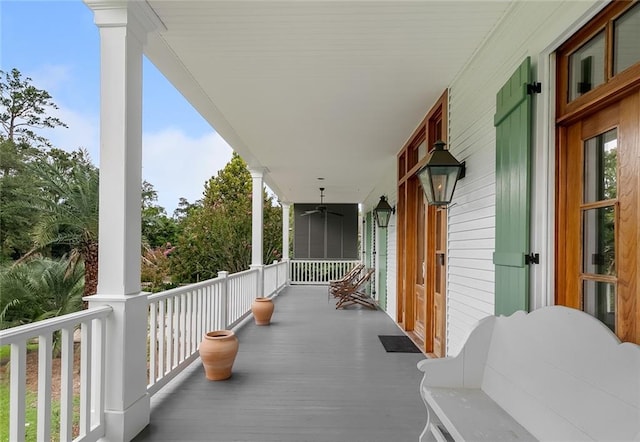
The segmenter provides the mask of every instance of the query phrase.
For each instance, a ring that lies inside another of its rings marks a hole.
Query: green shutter
[[[387,235],[388,228],[379,229],[377,255],[379,264],[378,285],[378,299],[379,305],[382,310],[386,310],[386,301],[387,267]]]
[[[365,258],[366,256],[365,264],[367,268],[373,267],[373,223],[374,221],[372,212],[368,212],[366,216],[366,222],[365,226],[366,232],[366,251]],[[374,283],[374,279],[372,278],[370,283],[366,286],[365,291],[369,296],[372,292],[372,284]]]
[[[368,212],[366,215],[365,232],[366,237],[365,248],[365,266],[369,269],[372,265],[372,222],[373,218],[372,216],[372,212]]]
[[[494,123],[496,130],[496,235],[493,262],[495,266],[495,314],[509,315],[518,310],[529,310],[529,271],[523,256],[529,252],[530,194],[531,95],[527,94],[527,86],[531,81],[530,60],[528,56],[497,94],[497,105]]]

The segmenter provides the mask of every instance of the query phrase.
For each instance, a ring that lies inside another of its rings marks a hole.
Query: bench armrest
[[[432,389],[440,387],[449,388],[479,388],[481,384],[488,352],[495,322],[495,316],[490,316],[479,321],[468,337],[461,351],[456,357],[437,359],[426,359],[418,362],[417,368],[424,373],[419,392],[427,410],[427,421],[424,429],[419,439],[422,442],[429,440],[445,440],[445,436],[442,434],[441,423],[450,431],[454,428],[434,399],[431,393]]]
[[[425,374],[421,386],[444,387],[462,387],[463,381],[463,359],[461,354],[453,358],[429,359],[425,359],[417,363],[417,368]]]
[[[418,369],[425,374],[421,386],[460,388],[480,388],[496,317],[490,316],[479,321],[468,337],[461,351],[456,357],[437,359],[427,359],[420,361],[417,365]]]

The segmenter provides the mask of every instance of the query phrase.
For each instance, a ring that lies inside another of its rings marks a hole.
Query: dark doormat
[[[415,345],[411,340],[411,339],[404,335],[378,335],[379,338],[387,353],[388,352],[413,353],[422,353]]]

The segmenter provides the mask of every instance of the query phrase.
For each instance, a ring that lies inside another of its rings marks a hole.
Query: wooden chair
[[[353,282],[364,268],[364,264],[360,263],[352,268],[350,271],[341,278],[336,280],[330,280],[328,288],[328,294],[329,298],[333,293],[335,297],[336,296],[334,293],[336,290],[344,286]]]
[[[376,302],[364,292],[364,288],[370,281],[375,270],[371,268],[363,272],[359,278],[351,284],[346,285],[336,290],[335,296],[340,298],[339,299],[336,305],[336,309],[343,308],[350,305],[358,304],[371,309],[376,310],[377,306]]]

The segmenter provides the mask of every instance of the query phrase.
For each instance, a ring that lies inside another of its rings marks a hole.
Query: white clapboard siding
[[[494,276],[492,256],[495,246],[495,132],[493,124],[496,93],[526,56],[531,56],[533,64],[537,64],[538,56],[584,16],[596,1],[566,2],[518,2],[514,4],[468,64],[450,86],[449,97],[449,147],[456,158],[467,163],[466,177],[458,185],[448,218],[448,240],[447,355],[456,355],[476,321],[494,312]],[[538,142],[533,149],[554,149],[543,142]]]
[[[386,311],[388,315],[396,320],[397,293],[397,255],[396,226],[395,217],[392,217],[392,222],[390,222],[388,227],[387,244],[387,298]]]
[[[396,320],[397,292],[397,239],[396,234],[397,218],[397,214],[393,214],[387,228],[387,259],[386,304],[385,312],[393,319]],[[375,194],[386,195],[389,203],[392,207],[397,207],[397,178],[395,172],[386,176],[384,182],[384,189]]]

